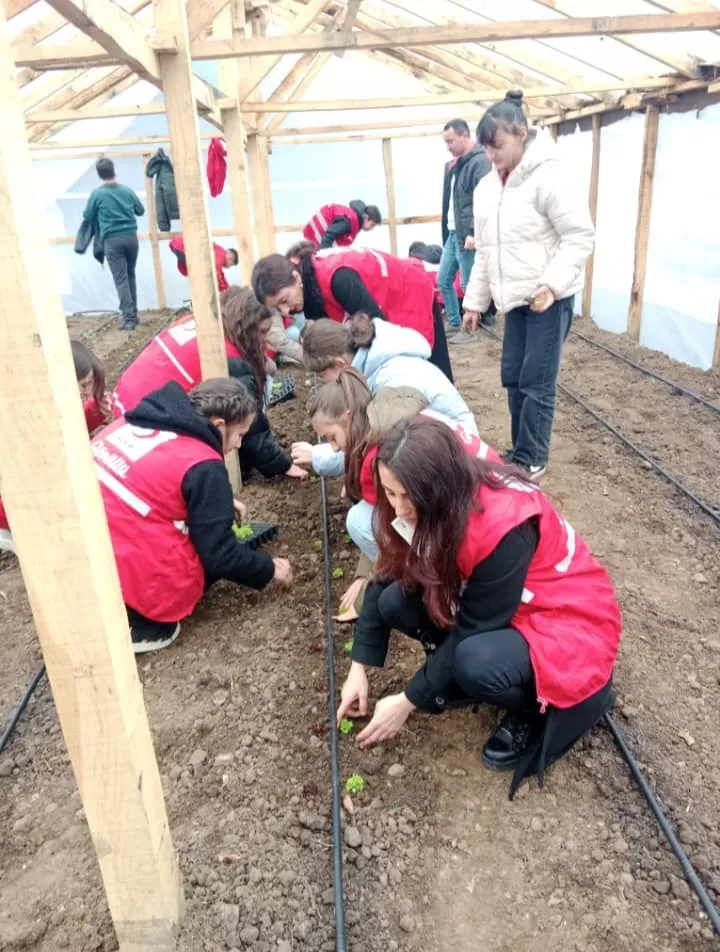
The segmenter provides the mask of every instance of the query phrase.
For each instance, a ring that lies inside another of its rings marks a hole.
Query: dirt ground
[[[359,752],[351,737],[341,737],[342,779],[357,771],[367,784],[344,819],[346,908],[350,952],[477,952],[540,952],[552,947],[567,952],[704,952],[718,945],[605,730],[598,729],[548,774],[544,790],[525,782],[513,804],[507,801],[508,777],[484,770],[477,754],[495,716],[486,711],[412,717],[398,740],[372,752]],[[185,885],[188,917],[179,942],[180,952],[220,952],[234,948],[265,952],[316,952],[335,949],[330,864],[326,675],[324,649],[319,484],[254,480],[244,490],[253,518],[279,521],[282,530],[270,550],[291,556],[298,576],[294,590],[253,594],[223,583],[210,592],[172,649],[138,662]],[[717,527],[568,400],[560,397],[546,489],[610,569],[623,607],[625,630],[617,672],[618,724],[634,748],[715,901],[720,901],[720,830],[717,805],[720,782],[720,550]],[[116,945],[92,847],[47,684],[37,691],[0,763],[0,950],[110,952]],[[661,459],[711,505],[720,506],[718,417],[572,337],[564,360],[563,381]],[[0,677],[0,717],[10,711],[41,659],[17,562],[9,557],[0,565],[0,618],[6,647]],[[456,377],[489,441],[503,450],[509,437],[505,398],[499,383],[499,345],[484,336],[453,354]],[[713,400],[720,398],[720,379],[673,363],[582,323],[581,328]],[[111,375],[164,318],[148,314],[131,341],[107,327],[88,340],[107,361]],[[298,399],[271,410],[271,421],[282,444],[309,433],[304,412],[310,382],[297,373]],[[347,576],[334,582],[336,599],[354,570],[355,552],[345,543],[339,483],[330,484],[334,565]],[[396,644],[388,667],[371,680],[376,695],[399,687],[421,660],[410,645]],[[347,669],[343,646],[351,632],[339,625],[335,635],[338,678]],[[87,335],[87,326],[76,322],[72,333]]]

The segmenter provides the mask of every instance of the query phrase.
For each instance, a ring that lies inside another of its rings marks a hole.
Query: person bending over
[[[339,204],[328,204],[321,207],[312,217],[303,230],[303,237],[317,249],[328,249],[336,245],[343,247],[351,246],[360,231],[370,231],[382,222],[382,217],[377,205],[367,205],[359,200],[353,200],[346,206]]]
[[[227,290],[230,286],[224,274],[225,270],[238,265],[239,259],[238,252],[234,249],[227,249],[216,243],[212,243],[213,253],[219,293]],[[180,274],[187,277],[188,271],[184,240],[183,236],[178,236],[170,241],[169,245],[170,249],[177,259],[177,267]]]
[[[222,578],[259,591],[273,581],[287,586],[294,578],[289,562],[249,548],[237,539],[232,529],[236,517],[245,518],[245,507],[234,499],[224,460],[226,454],[238,450],[256,415],[256,401],[238,379],[208,379],[187,393],[174,381],[147,395],[140,404],[102,431],[91,442],[135,653],[159,650],[173,643],[180,631],[180,621],[191,614],[208,586]]]
[[[376,577],[368,586],[353,641],[351,669],[342,689],[337,718],[366,716],[369,704],[367,668],[384,666],[393,628],[421,641],[428,659],[399,693],[378,700],[369,724],[357,735],[361,748],[394,737],[415,709],[437,714],[455,706],[483,703],[504,709],[506,714],[483,746],[482,759],[489,768],[514,769],[511,798],[523,777],[537,772],[542,782],[545,767],[563,755],[613,705],[612,675],[621,633],[621,616],[610,580],[575,531],[520,469],[494,465],[469,457],[448,427],[437,421],[418,419],[398,425],[380,440],[374,473],[378,502],[375,532],[379,547]]]

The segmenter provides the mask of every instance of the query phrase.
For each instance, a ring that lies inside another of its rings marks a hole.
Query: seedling
[[[353,774],[346,780],[345,787],[346,792],[351,795],[359,794],[363,792],[365,786],[365,782],[362,776],[358,774]]]
[[[353,647],[354,639],[349,639],[344,645],[344,652],[349,655],[352,651]]]
[[[337,567],[332,570],[332,577],[335,579],[340,579],[344,577],[344,571],[341,567]]]
[[[352,541],[351,537],[349,534],[345,533],[343,537],[343,541],[347,544],[350,544]]]
[[[323,543],[321,539],[315,539],[312,544],[313,544],[313,548],[317,551],[321,551],[323,547]]]
[[[251,525],[247,524],[239,525],[236,522],[233,526],[233,532],[238,539],[243,540],[253,537],[254,531]]]
[[[345,718],[343,718],[340,723],[339,728],[341,733],[345,735],[349,735],[353,731],[354,725],[352,720]]]
[[[349,609],[347,606],[341,606],[339,609],[339,615],[343,615],[347,613],[348,613]]]
[[[309,478],[309,482],[313,483],[317,482],[317,476],[313,475],[312,474]]]

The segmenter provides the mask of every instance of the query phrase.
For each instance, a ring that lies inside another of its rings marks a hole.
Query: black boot
[[[528,712],[520,711],[507,711],[500,723],[489,737],[482,749],[482,759],[485,765],[492,769],[501,770],[513,769],[526,749],[530,736],[534,715]]]

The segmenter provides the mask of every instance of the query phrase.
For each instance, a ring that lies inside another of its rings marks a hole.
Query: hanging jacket
[[[312,217],[303,230],[304,238],[314,244],[316,248],[322,249],[331,248],[334,244],[345,247],[350,246],[361,229],[366,207],[364,202],[354,201],[348,206],[340,204],[327,204],[321,207]]]
[[[594,244],[594,230],[589,211],[588,198],[574,186],[572,173],[561,159],[556,145],[545,129],[537,133],[532,129],[523,158],[503,183],[495,168],[481,180],[474,193],[476,254],[475,261],[465,294],[464,309],[483,314],[494,300],[498,309],[505,312],[528,304],[533,293],[542,286],[548,286],[558,300],[572,296],[583,287],[583,269]]]
[[[120,376],[113,394],[113,411],[116,417],[123,415],[136,406],[149,393],[174,380],[186,393],[203,380],[194,318],[187,315],[160,331],[136,357]],[[239,450],[241,468],[246,475],[255,467],[266,477],[284,474],[293,463],[276,443],[263,409],[264,395],[259,391],[251,366],[237,348],[226,337],[225,343],[229,375],[240,379],[254,398],[258,408],[256,417]]]
[[[219,293],[227,290],[230,286],[225,276],[224,270],[226,259],[226,249],[217,243],[213,243],[213,251],[215,268]],[[183,236],[177,236],[170,241],[169,245],[170,249],[175,255],[177,259],[177,265],[179,273],[186,277],[188,276],[187,263]]]
[[[441,225],[443,246],[446,242],[449,234],[448,225],[448,216],[451,191],[452,191],[456,238],[462,248],[466,238],[474,234],[474,214],[473,209],[474,191],[483,177],[490,172],[492,167],[482,146],[476,144],[468,154],[450,160],[445,167],[443,185]]]
[[[74,246],[74,251],[79,254],[85,254],[92,241],[93,247],[93,256],[98,263],[102,266],[104,263],[104,242],[100,234],[97,219],[91,220],[83,220],[77,234]]]
[[[346,251],[314,256],[312,262],[316,278],[325,306],[327,317],[341,323],[347,316],[344,308],[333,295],[332,282],[334,275],[341,269],[347,269],[355,272],[384,317],[392,324],[411,328],[421,333],[432,347],[434,343],[434,322],[433,311],[434,291],[433,280],[428,273],[406,260],[372,249],[365,249],[361,251]]]
[[[156,213],[158,229],[162,232],[171,232],[171,223],[180,218],[173,166],[170,158],[163,149],[158,149],[148,162],[146,169],[146,177],[155,179],[155,197]]]
[[[207,162],[207,175],[211,197],[216,197],[222,193],[225,184],[227,171],[227,153],[224,142],[221,138],[217,137],[212,139],[208,147]]]

